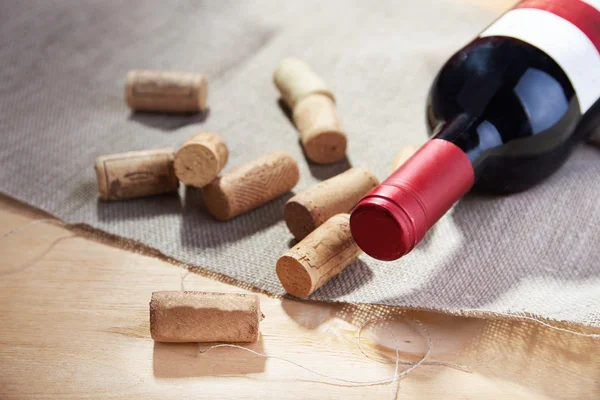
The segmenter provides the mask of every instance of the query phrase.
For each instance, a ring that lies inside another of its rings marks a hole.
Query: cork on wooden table
[[[187,140],[175,154],[174,163],[175,173],[179,180],[187,185],[200,188],[205,186],[211,182],[219,173],[223,168],[227,162],[229,151],[222,137],[216,133],[210,132],[199,132]]]
[[[307,190],[291,198],[285,205],[284,215],[287,226],[297,240],[302,240],[310,233],[334,215],[342,213],[349,213],[365,194],[378,185],[379,181],[375,175],[366,168],[351,168],[343,173],[326,180]]]
[[[306,297],[322,286],[332,278],[340,273],[363,253],[352,238],[349,222],[349,214],[338,214],[328,220],[279,258],[276,265],[276,273],[282,285],[287,292],[297,297]]]
[[[283,100],[291,110],[294,122],[300,134],[300,139],[308,159],[316,163],[323,164],[333,163],[340,160],[345,156],[347,144],[347,138],[341,127],[337,114],[334,95],[322,79],[314,72],[310,66],[303,61],[295,58],[288,58],[281,61],[274,74],[274,80]]]
[[[246,294],[212,293],[193,291],[159,291],[152,294],[150,305],[150,327],[151,337],[158,342],[256,342],[259,337],[259,324],[263,317],[260,308],[260,301],[258,295]]]
[[[170,113],[191,113],[204,112],[207,107],[208,84],[204,75],[190,72],[149,70],[130,70],[127,75],[125,86],[125,94],[126,102],[131,109],[141,111],[148,111]]]
[[[174,150],[170,148],[163,149],[136,151],[116,154],[98,157],[95,162],[95,169],[100,199],[105,200],[123,200],[177,191],[180,183],[175,175],[173,164]]]
[[[203,188],[203,198],[208,211],[219,220],[225,221],[256,208],[290,191],[299,182],[299,168],[292,156],[285,152],[272,152],[232,170],[217,178]]]

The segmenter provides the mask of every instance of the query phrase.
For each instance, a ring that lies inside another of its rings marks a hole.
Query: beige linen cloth
[[[0,191],[72,223],[85,223],[100,230],[143,243],[170,257],[226,275],[274,294],[284,293],[275,274],[275,262],[292,240],[282,219],[282,208],[287,196],[227,223],[216,222],[204,211],[198,190],[181,188],[179,194],[106,204],[98,201],[93,162],[101,154],[178,145],[200,128],[222,133],[231,151],[226,170],[273,150],[287,150],[300,163],[301,179],[294,192],[299,192],[346,169],[348,165],[368,167],[384,179],[398,150],[402,145],[422,143],[426,139],[424,105],[429,84],[444,61],[498,16],[471,5],[436,0],[374,1],[352,0],[318,1],[139,1],[128,3],[108,1],[3,1],[0,8]],[[467,196],[435,227],[417,249],[396,263],[382,263],[365,256],[311,297],[320,300],[378,303],[451,312],[525,312],[546,318],[600,326],[600,151],[582,144],[559,173],[529,191],[506,197]],[[349,136],[348,160],[332,166],[308,165],[299,146],[297,133],[278,104],[278,95],[271,76],[280,59],[294,55],[308,61],[335,91],[342,122]],[[209,114],[205,116],[171,116],[131,113],[124,103],[123,86],[127,70],[134,68],[177,69],[204,72],[209,80]]]

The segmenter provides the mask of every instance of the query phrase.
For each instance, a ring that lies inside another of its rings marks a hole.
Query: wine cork
[[[274,81],[284,101],[292,111],[293,118],[300,135],[301,141],[308,159],[316,163],[325,164],[336,162],[345,156],[347,139],[345,133],[342,131],[335,107],[335,98],[325,83],[311,68],[307,63],[295,58],[287,58],[280,62],[274,74]]]
[[[391,173],[399,168],[403,164],[416,153],[420,146],[413,145],[409,145],[402,148],[396,155],[393,164]]]
[[[150,329],[152,339],[158,342],[257,342],[259,335],[259,324],[263,316],[260,310],[260,301],[258,295],[246,294],[236,294],[214,293],[191,291],[162,291],[152,293],[150,305]]]
[[[179,180],[185,184],[201,188],[211,182],[219,173],[227,162],[229,152],[222,137],[216,133],[208,132],[202,132],[196,134],[185,142],[175,155],[174,162],[175,173]]]
[[[328,97],[334,101],[334,96],[325,83],[312,69],[308,64],[303,61],[296,58],[286,58],[279,63],[274,74],[274,82],[280,93],[285,103],[293,110],[299,101],[311,94],[321,94]]]
[[[313,187],[291,198],[285,205],[284,214],[286,223],[290,231],[297,240],[301,240],[334,215],[342,213],[349,213],[364,195],[379,184],[379,180],[366,168],[351,168],[343,173],[324,181]]]
[[[341,127],[333,100],[329,97],[321,94],[311,94],[300,101],[293,110],[293,118],[300,135],[301,142],[303,146],[308,159],[316,163],[323,164],[333,163],[342,159],[346,155],[347,138]]]
[[[179,182],[175,175],[173,165],[174,149],[164,149],[129,152],[98,157],[95,163],[95,168],[100,199],[105,200],[121,200],[141,197],[170,192],[178,190]]]
[[[224,221],[256,208],[290,191],[297,183],[299,179],[299,169],[295,160],[287,152],[272,152],[233,170],[216,179],[208,185],[203,188],[203,198],[208,211],[216,218]]]
[[[351,234],[349,222],[349,214],[338,214],[328,220],[290,250],[280,257],[276,265],[276,273],[282,285],[287,292],[297,297],[306,297],[322,286],[333,277],[337,275],[358,258],[362,252],[355,242]]]
[[[173,113],[192,113],[205,111],[207,99],[207,79],[201,74],[188,72],[172,71],[130,70],[127,75],[125,90],[126,101],[129,107],[134,110]]]

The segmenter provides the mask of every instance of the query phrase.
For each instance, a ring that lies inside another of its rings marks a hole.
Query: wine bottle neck
[[[501,134],[494,124],[486,120],[481,120],[466,114],[460,114],[452,120],[440,124],[435,130],[434,138],[448,141],[454,144],[464,152],[470,161],[475,173],[475,181],[479,178],[483,170],[488,151],[503,145],[504,141]]]
[[[475,178],[471,161],[464,151],[455,144],[447,140],[436,138],[429,141],[412,157],[379,186],[362,199],[351,215],[351,229],[356,242],[367,254],[382,260],[394,260],[409,252],[421,241],[425,234],[473,185]]]
[[[439,124],[434,131],[434,138],[442,138],[446,140],[455,141],[452,139],[456,139],[460,138],[471,129],[476,122],[478,118],[473,117],[466,113],[461,113],[449,121],[445,121]]]

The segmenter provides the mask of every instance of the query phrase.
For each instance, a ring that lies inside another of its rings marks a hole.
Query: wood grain
[[[47,399],[128,399],[234,398],[275,399],[337,398],[353,399],[390,398],[392,390],[387,386],[349,388],[323,382],[321,378],[279,360],[266,359],[234,349],[218,349],[200,356],[194,344],[155,344],[150,337],[148,307],[152,292],[159,290],[180,290],[183,276],[185,289],[234,293],[248,292],[213,274],[188,273],[180,266],[102,243],[90,236],[41,222],[0,241],[0,369],[0,399],[42,398]],[[422,321],[432,336],[432,358],[471,366],[475,372],[469,373],[446,367],[423,366],[401,381],[399,399],[595,399],[600,391],[600,341],[558,332],[530,323],[452,317],[433,313],[412,312],[408,314]],[[393,374],[393,366],[368,360],[357,349],[355,336],[359,326],[369,319],[397,311],[386,307],[320,303],[270,297],[261,293],[261,308],[266,317],[261,323],[261,340],[248,348],[295,361],[324,374],[355,380],[377,380]],[[4,197],[0,201],[0,234],[45,215]],[[399,337],[402,358],[416,360],[425,350],[423,337],[400,321],[391,327]],[[366,348],[392,355],[393,342],[386,330],[373,327],[366,332]]]

